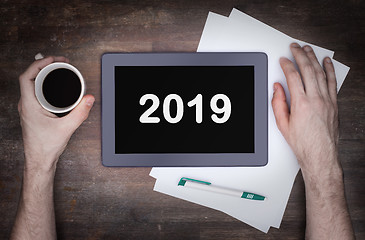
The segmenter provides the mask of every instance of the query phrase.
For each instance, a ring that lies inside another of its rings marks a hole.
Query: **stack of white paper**
[[[197,168],[153,168],[150,175],[156,179],[154,190],[224,212],[264,232],[268,232],[271,226],[279,228],[294,180],[299,170],[299,166],[295,156],[277,128],[271,105],[271,101],[273,92],[272,87],[275,82],[281,82],[289,98],[289,94],[285,78],[279,64],[279,58],[283,56],[294,61],[289,48],[290,43],[296,42],[302,45],[308,44],[313,48],[320,62],[327,56],[333,58],[334,52],[317,46],[294,39],[234,8],[228,18],[214,13],[209,13],[197,51],[202,52],[265,52],[268,56],[268,87],[269,101],[268,105],[269,149],[269,162],[265,167]],[[181,176],[210,182],[216,185],[256,193],[267,197],[267,201],[262,202],[242,199],[215,193],[177,186]],[[333,60],[335,67],[339,90],[349,70],[347,66]]]

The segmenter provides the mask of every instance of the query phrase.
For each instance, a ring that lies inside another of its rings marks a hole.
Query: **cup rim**
[[[84,79],[82,75],[78,69],[72,65],[68,63],[60,62],[56,62],[48,65],[43,68],[37,75],[35,81],[35,94],[38,101],[43,108],[48,111],[55,113],[63,113],[71,111],[74,108],[80,103],[85,93],[85,84]],[[62,108],[51,105],[45,98],[43,94],[43,84],[44,80],[49,73],[57,69],[61,69],[62,68],[67,69],[73,71],[78,77],[80,81],[81,85],[81,89],[79,97],[75,103],[67,107]]]

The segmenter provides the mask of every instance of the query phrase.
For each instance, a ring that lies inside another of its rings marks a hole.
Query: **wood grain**
[[[303,239],[305,228],[305,204],[304,185],[301,174],[297,176],[280,229],[272,229],[265,234],[220,212],[152,191],[155,180],[148,176],[150,168],[106,168],[101,165],[100,134],[100,58],[104,52],[192,52],[196,51],[208,12],[212,11],[228,16],[232,8],[235,7],[291,36],[335,51],[335,58],[352,68],[338,96],[340,123],[340,147],[339,154],[345,173],[346,194],[357,239],[365,239],[365,190],[364,186],[365,166],[365,27],[364,2],[359,0],[341,1],[315,0],[303,1],[292,1],[184,0],[170,1],[152,0],[140,1],[136,0],[122,1],[105,0],[80,1],[2,0],[0,6],[0,179],[0,239],[8,239],[14,220],[21,186],[24,157],[17,105],[20,96],[17,78],[33,60],[35,54],[41,52],[46,55],[65,55],[82,72],[87,82],[88,92],[96,96],[96,102],[89,117],[72,137],[66,150],[60,159],[55,180],[55,204],[58,239],[263,239]]]

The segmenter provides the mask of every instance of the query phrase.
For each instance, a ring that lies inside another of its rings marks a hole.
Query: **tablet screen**
[[[254,66],[114,66],[115,110],[115,154],[144,153],[255,153],[255,138],[254,115],[255,108],[254,95],[255,89]]]

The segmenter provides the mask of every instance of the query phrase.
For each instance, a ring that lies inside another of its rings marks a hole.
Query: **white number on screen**
[[[163,106],[163,114],[166,121],[173,124],[178,123],[183,118],[184,110],[184,106],[182,98],[176,94],[170,94],[164,99]],[[212,114],[211,117],[214,122],[220,124],[225,123],[230,118],[231,112],[231,104],[230,100],[226,95],[222,94],[217,94],[212,97],[210,104],[211,110],[216,114]],[[152,105],[140,116],[139,121],[142,123],[159,123],[160,119],[157,117],[151,117],[150,115],[158,109],[160,103],[159,99],[156,95],[152,94],[144,94],[140,99],[139,104],[144,106],[147,100],[152,100]],[[197,123],[202,123],[203,119],[203,97],[200,93],[196,97],[187,103],[188,107],[195,107],[195,118]],[[171,116],[170,107],[171,101],[175,101],[177,109],[176,116]],[[223,107],[218,107],[217,104],[219,100],[223,101]],[[217,114],[224,114],[220,118]]]
[[[179,122],[182,119],[184,110],[183,102],[180,96],[176,94],[169,94],[165,99],[163,103],[163,114],[167,122],[174,124]],[[171,117],[170,110],[170,104],[171,100],[173,100],[176,102],[177,106],[177,112],[175,117]]]
[[[231,104],[230,100],[226,95],[222,94],[217,94],[211,99],[210,104],[211,109],[217,114],[213,114],[212,113],[211,117],[214,122],[219,124],[224,123],[228,120],[231,114]],[[222,100],[223,102],[224,103],[222,108],[219,108],[217,104],[218,100]],[[220,118],[216,115],[224,113],[222,114],[224,115]]]
[[[159,99],[156,95],[152,94],[144,94],[140,99],[139,104],[141,105],[145,105],[146,101],[150,99],[151,101],[152,99],[152,105],[140,116],[139,121],[142,123],[159,123],[160,121],[161,120],[157,117],[150,117],[151,114],[158,108],[159,104]]]
[[[203,108],[202,95],[200,94],[198,94],[195,98],[187,103],[188,106],[191,107],[195,105],[196,107],[196,121],[197,123],[201,123],[202,122]]]

